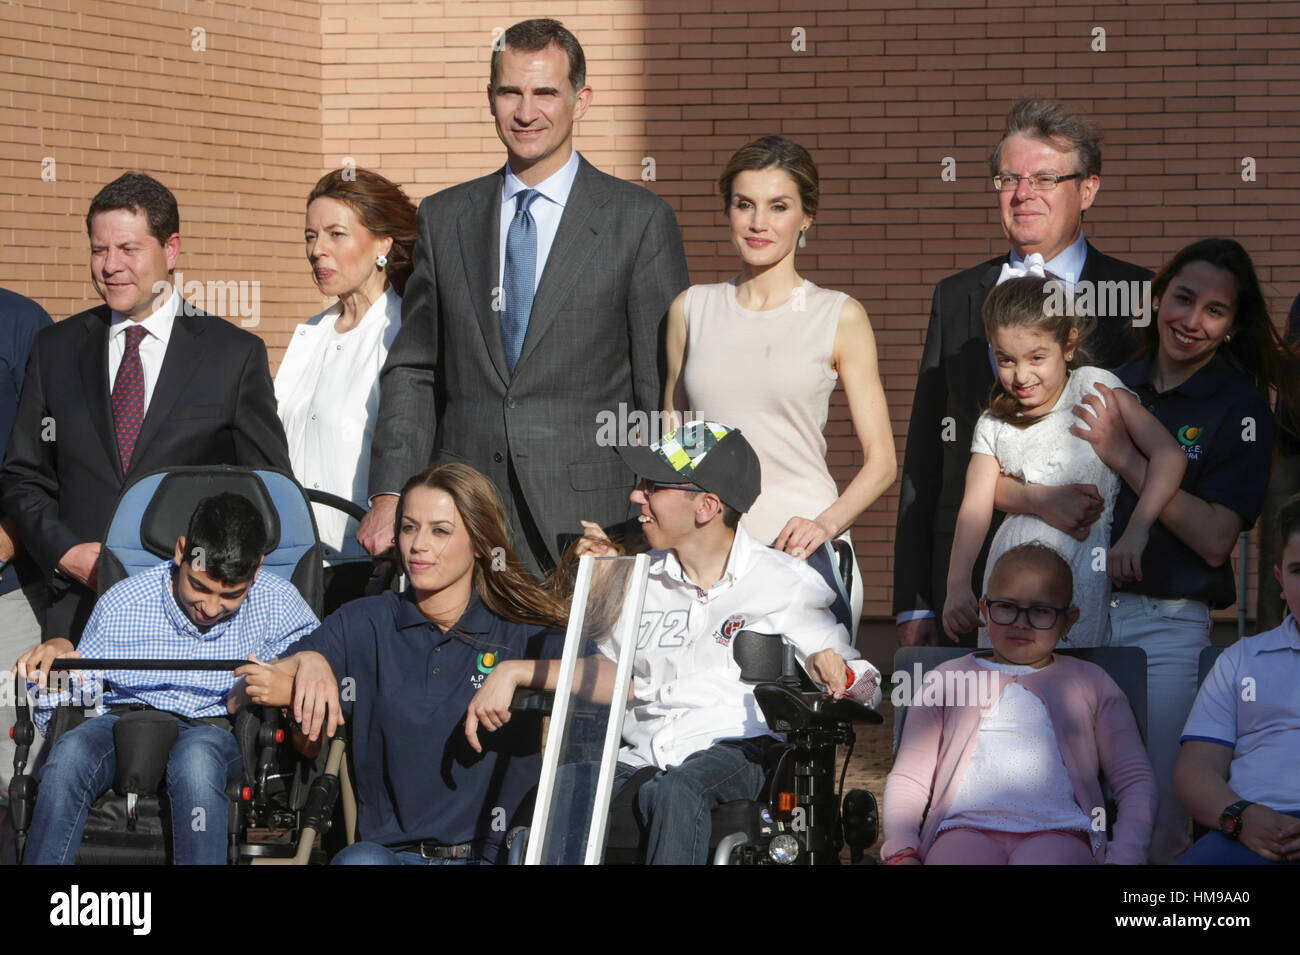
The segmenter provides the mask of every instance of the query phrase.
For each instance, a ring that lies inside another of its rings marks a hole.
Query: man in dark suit
[[[392,546],[396,491],[432,459],[463,460],[487,474],[502,493],[516,549],[531,573],[544,574],[558,558],[568,535],[581,535],[580,518],[614,525],[632,517],[628,498],[635,476],[618,458],[615,441],[597,427],[601,420],[662,407],[661,333],[668,305],[689,284],[683,247],[673,210],[648,190],[601,173],[573,150],[571,129],[592,101],[578,40],[554,20],[529,20],[511,27],[493,56],[488,98],[509,164],[490,175],[442,191],[421,202],[414,268],[403,300],[403,322],[382,372],[380,409],[373,441],[369,486],[374,496],[357,538],[375,555]]]
[[[1022,100],[1010,110],[1003,135],[990,159],[1003,230],[1011,246],[1010,252],[942,280],[936,287],[908,431],[896,534],[893,595],[900,644],[933,645],[939,640],[950,550],[963,493],[975,422],[986,407],[995,375],[980,313],[989,290],[1008,277],[1043,271],[1061,280],[1078,313],[1093,315],[1093,329],[1084,343],[1093,364],[1111,369],[1129,359],[1136,343],[1130,332],[1132,316],[1143,308],[1142,291],[1152,272],[1098,252],[1083,236],[1082,220],[1100,188],[1101,154],[1099,129],[1090,121],[1050,101]],[[1072,485],[1060,488],[1033,488],[1033,511],[1055,526],[1082,539],[1101,512],[1101,500],[1092,486]],[[972,576],[972,591],[980,594],[988,548],[1002,515],[995,516]],[[1008,480],[999,481],[999,507],[1010,507]],[[975,633],[968,633],[960,641],[974,647]]]
[[[13,522],[0,504],[0,671],[40,639],[45,603],[45,588],[39,571],[25,552]],[[0,289],[0,444],[7,445],[17,409],[30,350],[38,332],[52,323],[48,314],[37,302],[5,289]],[[0,865],[12,864],[15,858],[15,835],[8,809],[8,791],[13,766],[14,744],[2,728],[15,725],[16,715],[13,701],[0,692]],[[35,767],[41,745],[38,740],[29,753],[29,766]]]
[[[106,303],[41,330],[34,343],[2,476],[4,512],[12,518],[26,549],[51,583],[51,598],[44,638],[63,637],[76,642],[94,604],[99,553],[117,497],[137,477],[166,467],[225,464],[290,470],[285,434],[278,419],[265,346],[258,337],[185,303],[170,282],[181,246],[176,200],[167,188],[147,174],[127,173],[103,188],[92,201],[87,217],[93,285]]]

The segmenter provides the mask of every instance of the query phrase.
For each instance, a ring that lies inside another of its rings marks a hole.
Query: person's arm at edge
[[[974,595],[971,591],[971,580],[974,567],[992,521],[996,481],[1000,471],[997,459],[988,454],[972,453],[967,472],[965,491],[957,518],[953,543],[949,561],[943,625],[950,638],[955,642],[956,635],[979,625],[978,610],[972,605],[961,607],[950,599],[955,595],[965,599],[968,605]]]
[[[682,377],[688,344],[684,310],[686,292],[682,292],[673,300],[668,312],[665,338],[666,368],[663,402],[664,409],[668,416],[665,429],[670,430],[684,422],[680,421],[681,414],[687,410],[685,389]]]
[[[1094,729],[1099,763],[1116,798],[1117,810],[1112,839],[1107,846],[1105,863],[1140,865],[1146,862],[1158,799],[1155,780],[1137,724],[1126,696],[1103,672],[1095,676],[1098,698],[1098,709]],[[1090,813],[1098,807],[1085,807]]]
[[[47,578],[53,576],[61,558],[73,548],[86,542],[58,518],[59,481],[55,465],[55,442],[42,440],[49,412],[46,404],[42,357],[43,347],[49,340],[50,334],[38,334],[27,363],[24,384],[5,460],[3,474],[4,512],[11,517],[28,552]]]
[[[231,419],[233,423],[236,464],[247,468],[269,467],[291,474],[292,470],[285,433],[278,411],[265,343],[259,338],[254,338],[241,372],[235,409]]]
[[[431,222],[435,214],[434,195],[420,202],[417,239],[413,254],[413,268],[402,295],[402,322],[394,337],[380,375],[380,402],[372,440],[367,489],[371,497],[397,493],[408,477],[424,468],[432,457],[438,421],[435,394],[439,320],[436,266],[433,260]]]
[[[917,705],[909,707],[899,748],[885,786],[881,816],[884,841],[881,847],[882,860],[907,849],[920,850],[922,825],[926,808],[933,798],[932,788],[938,761],[940,736],[943,728],[944,707]],[[922,687],[914,688],[916,702],[920,703]]]

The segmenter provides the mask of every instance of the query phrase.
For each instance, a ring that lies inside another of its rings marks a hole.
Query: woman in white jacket
[[[274,381],[279,413],[284,425],[295,477],[308,489],[320,489],[367,506],[370,449],[379,403],[379,374],[401,322],[401,294],[409,277],[417,224],[415,206],[400,187],[376,173],[358,167],[332,171],[320,179],[307,199],[305,250],[317,286],[324,295],[337,297],[333,305],[296,328]],[[339,511],[319,505],[314,510],[328,568],[326,574],[326,611],[359,590],[371,570],[367,555],[355,540],[356,522]]]

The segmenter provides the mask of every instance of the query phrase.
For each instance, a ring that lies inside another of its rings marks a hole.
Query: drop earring
[[[806,229],[801,230],[800,236],[798,242],[798,247],[802,249],[806,247],[807,243],[806,234]]]

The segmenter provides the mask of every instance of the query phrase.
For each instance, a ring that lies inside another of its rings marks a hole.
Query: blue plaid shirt
[[[172,588],[174,561],[169,561],[118,582],[98,600],[77,648],[84,658],[246,659],[251,651],[264,661],[283,655],[285,650],[318,627],[318,620],[292,583],[269,571],[259,572],[238,612],[202,633],[176,601]],[[53,673],[51,687],[39,696],[34,719],[44,735],[54,707],[71,700],[102,712],[112,706],[139,702],[189,718],[227,715],[227,698],[235,682],[232,671],[67,671]]]

